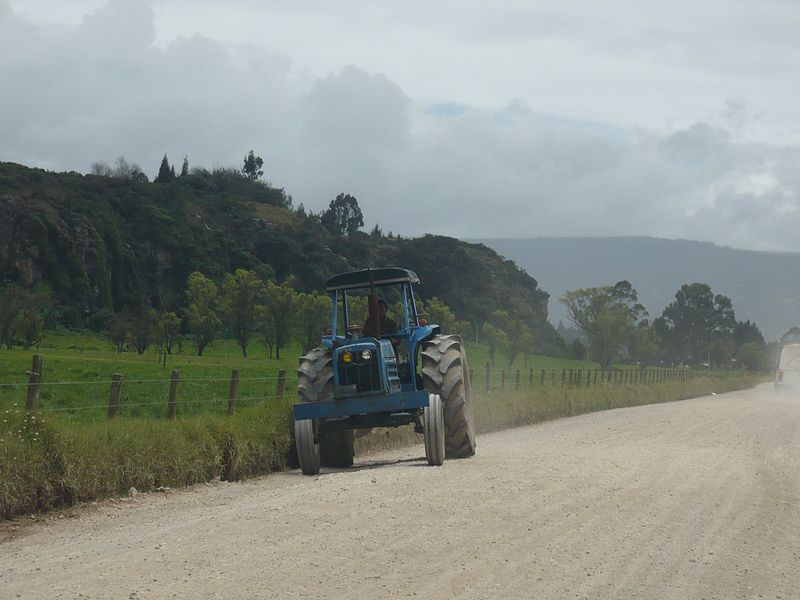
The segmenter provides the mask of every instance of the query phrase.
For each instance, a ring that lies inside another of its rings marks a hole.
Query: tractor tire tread
[[[464,458],[474,455],[476,446],[471,401],[471,387],[468,381],[468,370],[465,354],[460,336],[454,335],[438,335],[423,344],[422,353],[422,374],[424,387],[429,393],[438,394],[444,403],[446,454],[446,458]]]
[[[333,396],[334,377],[331,351],[325,348],[315,348],[299,359],[297,391],[301,402],[318,402],[330,400]],[[354,433],[349,430],[324,432],[319,435],[321,462],[323,466],[342,468],[352,466],[354,455]]]

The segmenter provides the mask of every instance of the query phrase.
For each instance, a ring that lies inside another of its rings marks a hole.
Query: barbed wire
[[[628,381],[640,382],[644,376],[637,375],[632,377],[630,373],[638,373],[636,369],[614,371],[590,369],[581,371],[583,375],[581,381],[589,374],[600,383],[614,383],[620,377],[625,379],[624,373],[628,373]],[[74,385],[110,385],[116,382],[112,380],[86,380],[82,381],[66,381],[40,382],[33,384],[29,382],[20,382],[0,383],[0,388],[8,387],[47,386]],[[534,381],[525,383],[533,386],[537,385],[560,384],[562,376],[562,369],[557,370],[554,384],[551,369],[546,370],[545,381],[541,382],[540,370],[534,369]],[[665,369],[647,371],[648,380],[652,375],[656,378],[662,373],[677,373],[682,375],[687,374],[691,377],[707,377],[718,378],[726,375],[691,371],[672,371]],[[181,378],[176,381],[180,384],[226,382],[231,382],[231,377],[193,378]],[[123,379],[119,381],[123,384],[164,383],[173,383],[172,379]],[[239,377],[238,382],[253,381],[279,381],[282,376],[269,376],[267,377]],[[516,376],[516,371],[507,371],[505,381],[513,386]],[[485,384],[486,378],[472,376],[472,380],[474,385]],[[490,378],[490,382],[503,382],[503,376],[496,373]],[[569,369],[563,369],[567,375],[565,383],[569,382]],[[519,370],[521,385],[523,377],[523,370]],[[530,380],[527,369],[523,379]],[[573,371],[573,377],[577,377],[578,369]],[[614,374],[611,380],[607,379],[609,374]]]
[[[87,405],[74,407],[40,408],[33,411],[37,413],[50,412],[66,412],[108,408],[108,404]],[[186,401],[180,400],[176,403],[176,407],[187,405],[219,403],[226,403],[230,400],[227,398],[220,397],[211,399],[199,400],[190,400]],[[133,407],[152,406],[165,406],[169,403],[162,401],[157,402],[148,402],[130,403],[120,402],[118,409]],[[277,395],[271,396],[259,396],[237,397],[234,402],[258,400],[286,399],[286,395],[283,396]],[[20,409],[12,410],[8,410],[15,414],[20,414],[28,411]]]
[[[113,384],[114,380],[86,380],[82,381],[61,381],[47,382],[45,381],[34,384],[40,386],[71,385],[88,385]],[[230,377],[210,378],[186,378],[180,377],[177,382],[182,383],[200,382],[202,383],[213,382],[228,382],[232,379]],[[123,384],[140,383],[172,383],[172,379],[124,379],[120,380]],[[281,379],[280,375],[269,377],[240,377],[237,381],[276,381]],[[0,387],[16,387],[33,385],[29,382],[13,382],[9,383],[0,383]]]

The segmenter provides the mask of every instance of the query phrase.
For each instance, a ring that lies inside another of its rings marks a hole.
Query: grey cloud
[[[264,156],[266,176],[312,210],[322,210],[339,191],[357,195],[369,222],[408,236],[431,232],[467,237],[566,235],[653,235],[701,239],[743,247],[798,250],[800,176],[796,168],[800,154],[797,147],[743,141],[732,126],[701,120],[666,134],[538,112],[519,99],[496,110],[480,109],[454,98],[434,104],[416,100],[387,76],[350,65],[320,79],[294,75],[290,59],[247,44],[232,46],[198,35],[178,38],[162,47],[155,44],[154,16],[149,2],[111,2],[76,26],[49,31],[27,24],[0,3],[0,102],[0,158],[54,169],[87,171],[94,160],[111,161],[121,153],[153,175],[164,152],[176,163],[187,153],[193,166],[239,165],[249,147]],[[742,121],[745,107],[735,102],[719,108],[731,122]]]

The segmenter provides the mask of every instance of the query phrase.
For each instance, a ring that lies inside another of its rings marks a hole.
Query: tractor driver
[[[398,326],[392,319],[387,316],[387,303],[381,298],[378,302],[380,321],[380,332],[372,332],[371,323],[369,317],[368,318],[362,329],[363,335],[378,338],[396,333],[398,330]],[[396,338],[392,338],[393,346]]]

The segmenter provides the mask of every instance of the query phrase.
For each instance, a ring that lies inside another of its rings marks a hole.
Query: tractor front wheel
[[[435,394],[429,394],[429,406],[423,409],[423,434],[425,446],[426,458],[429,465],[434,466],[441,466],[445,458],[445,445],[444,414],[443,405],[440,397]]]
[[[313,419],[303,419],[295,421],[295,440],[300,467],[304,475],[314,475],[319,473],[320,467],[320,448]]]

